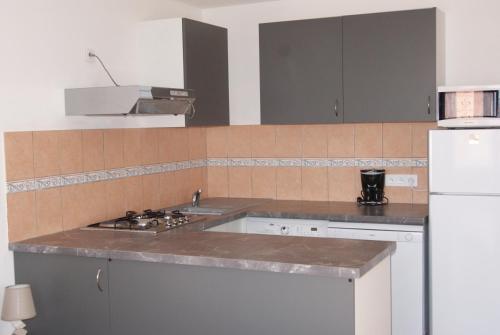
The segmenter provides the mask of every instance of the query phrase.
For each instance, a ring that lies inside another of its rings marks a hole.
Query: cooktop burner
[[[204,219],[203,217],[195,215],[185,215],[176,210],[175,211],[159,210],[155,211],[148,209],[141,213],[139,213],[132,211],[127,211],[125,216],[117,219],[95,223],[83,228],[85,230],[108,230],[134,232],[150,233],[155,234],[164,231],[169,230],[183,226],[187,224],[200,221]]]

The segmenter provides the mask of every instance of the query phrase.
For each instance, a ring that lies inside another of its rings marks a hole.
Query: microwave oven
[[[450,87],[438,87],[438,126],[449,128],[489,128],[500,127],[500,113],[499,109],[500,101],[500,85],[495,86],[472,86]]]

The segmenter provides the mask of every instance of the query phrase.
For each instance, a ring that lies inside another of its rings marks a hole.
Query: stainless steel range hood
[[[194,90],[165,88],[145,86],[115,86],[111,87],[79,88],[65,90],[65,105],[66,115],[100,115],[104,116],[115,115],[183,115],[194,116],[195,111],[194,106],[195,97]]]

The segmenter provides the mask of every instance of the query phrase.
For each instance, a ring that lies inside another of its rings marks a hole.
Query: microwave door
[[[441,127],[456,128],[465,128],[482,127],[486,128],[491,127],[500,127],[499,103],[500,93],[500,86],[498,87],[457,87],[449,88],[443,87],[438,89],[438,100],[439,112],[438,125]]]

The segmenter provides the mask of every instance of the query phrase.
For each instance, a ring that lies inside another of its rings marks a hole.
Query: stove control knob
[[[288,235],[289,233],[289,227],[286,226],[282,226],[281,229],[281,234],[284,235]]]

